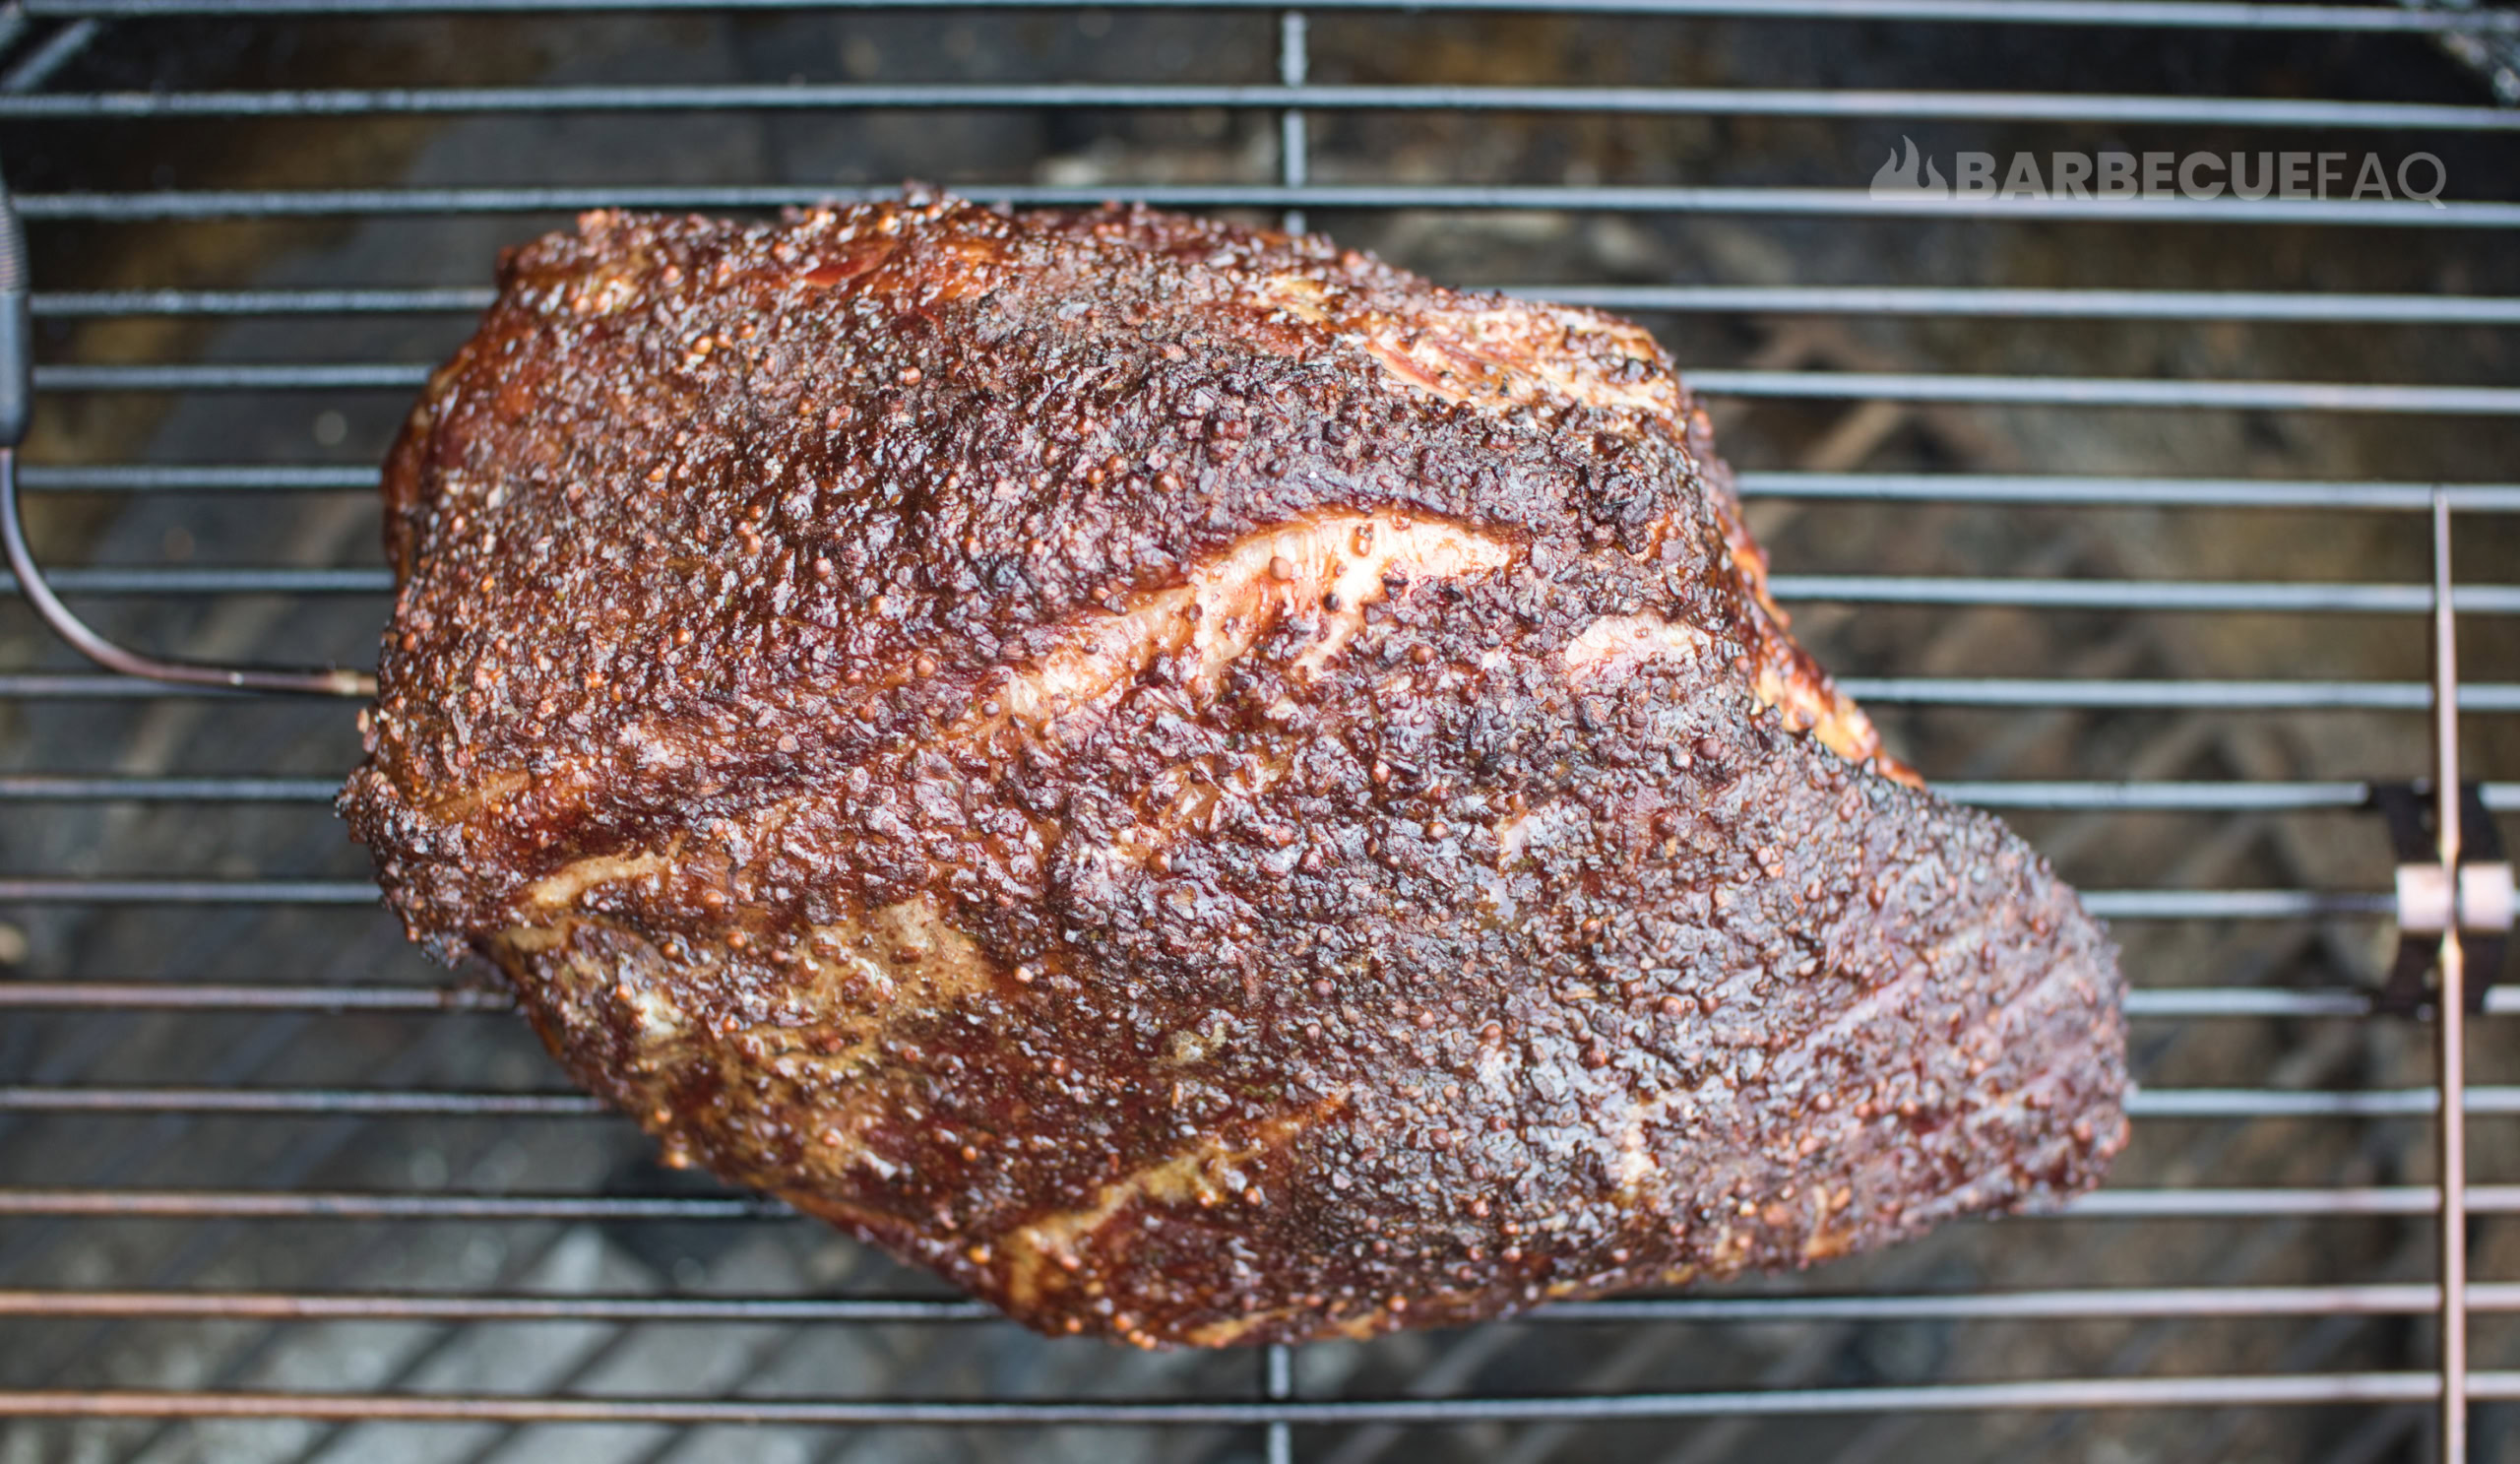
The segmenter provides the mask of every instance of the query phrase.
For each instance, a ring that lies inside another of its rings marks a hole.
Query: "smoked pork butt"
[[[481,329],[433,379],[387,465],[388,549],[400,582],[363,761],[340,803],[409,929],[440,956],[495,962],[568,1070],[690,1161],[924,1264],[1040,1330],[1209,1346],[1464,1322],[1561,1298],[1803,1264],[1900,1239],[1960,1214],[2051,1206],[2094,1183],[2126,1137],[2120,976],[2105,933],[2039,856],[1992,818],[1925,792],[1787,634],[1704,415],[1647,334],[1609,315],[1445,289],[1331,243],[1133,209],[1025,215],[919,196],[757,223],[603,212],[509,256]]]

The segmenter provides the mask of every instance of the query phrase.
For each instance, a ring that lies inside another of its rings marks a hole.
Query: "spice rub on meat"
[[[1801,1264],[1904,1238],[1960,1213],[2050,1205],[2093,1183],[2125,1137],[2119,976],[2104,933],[2037,855],[1992,819],[1925,793],[1786,633],[1702,414],[1645,333],[1601,313],[1449,291],[1328,242],[1134,210],[1020,215],[914,197],[757,223],[601,213],[510,256],[481,329],[434,378],[386,468],[389,549],[401,580],[363,762],[341,800],[397,912],[437,954],[496,962],[569,1071],[692,1161],[925,1264],[1043,1331],[1215,1346],[1469,1321],[1558,1298]]]

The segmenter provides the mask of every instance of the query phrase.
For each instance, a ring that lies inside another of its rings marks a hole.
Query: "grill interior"
[[[598,204],[744,211],[889,192],[910,176],[986,198],[1089,205],[1113,197],[1310,225],[1438,279],[1606,306],[1644,319],[1709,399],[1799,633],[1943,793],[2004,811],[2114,923],[2133,988],[2136,1139],[2110,1187],[2059,1216],[1951,1227],[1917,1244],[1786,1279],[1576,1305],[1467,1331],[1220,1357],[1044,1342],[784,1210],[656,1167],[635,1129],[568,1091],[496,987],[408,951],[325,803],[358,751],[348,707],[174,691],[88,670],[12,602],[0,621],[0,1459],[1612,1459],[2385,1460],[2433,1456],[2436,1073],[2428,1025],[2370,1014],[2393,950],[2390,851],[2368,786],[2426,774],[2432,490],[2454,510],[2465,762],[2489,810],[2520,807],[2520,487],[2517,113],[2495,104],[2511,11],[2115,0],[1440,0],[1425,6],[801,4],[778,0],[30,0],[0,13],[0,155],[33,236],[41,412],[23,477],[57,588],[125,641],[211,659],[368,665],[385,610],[372,469],[425,372],[469,331],[494,253]],[[1904,137],[1947,164],[1955,151],[2434,154],[2449,183],[2441,207],[2362,199],[1885,203],[1863,186]],[[2520,1457],[2520,1079],[2491,1001],[2467,1062],[2474,1458]]]

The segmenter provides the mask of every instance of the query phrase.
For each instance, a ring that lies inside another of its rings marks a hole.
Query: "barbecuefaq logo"
[[[1869,188],[1870,196],[1876,199],[1901,198],[1948,198],[1951,190],[1942,172],[1903,134],[1901,145],[1874,174]]]
[[[2447,170],[2438,156],[2419,151],[2390,162],[2377,154],[2333,152],[2184,153],[2014,153],[2003,159],[1986,152],[1956,152],[1949,174],[1904,135],[1871,178],[1868,193],[1875,200],[2013,200],[2018,199],[2210,200],[2228,195],[2240,200],[2415,201],[2441,209]]]

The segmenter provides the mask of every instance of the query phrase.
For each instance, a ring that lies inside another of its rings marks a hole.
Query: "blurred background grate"
[[[407,950],[326,802],[358,750],[349,707],[172,691],[93,673],[11,602],[0,626],[0,1460],[1267,1460],[2388,1461],[2432,1455],[2435,1073],[2427,1026],[2368,1015],[2392,952],[2389,847],[2366,785],[2428,771],[2429,495],[2445,483],[2455,512],[2466,762],[2490,810],[2520,807],[2520,159],[2508,9],[2093,0],[1344,0],[1328,5],[588,0],[24,0],[0,10],[0,155],[33,236],[43,404],[26,467],[33,530],[66,594],[124,639],[200,658],[367,664],[387,607],[372,469],[426,371],[470,331],[497,252],[598,205],[754,211],[931,183],[1026,203],[1133,199],[1316,228],[1441,280],[1605,306],[1645,320],[1709,399],[1800,633],[1945,794],[2005,811],[2112,921],[2133,986],[2136,1139],[2110,1187],[2058,1217],[1955,1226],[1906,1248],[1770,1282],[1575,1305],[1466,1331],[1218,1357],[1044,1342],[783,1209],[658,1169],[635,1129],[568,1091],[498,988]],[[1870,199],[1864,185],[1906,140],[1948,166],[1955,151],[2316,153],[2440,159],[2443,206],[2363,198],[1966,204]],[[2469,1069],[2476,1458],[2520,1457],[2520,1075],[2498,1000],[2480,1021]]]

